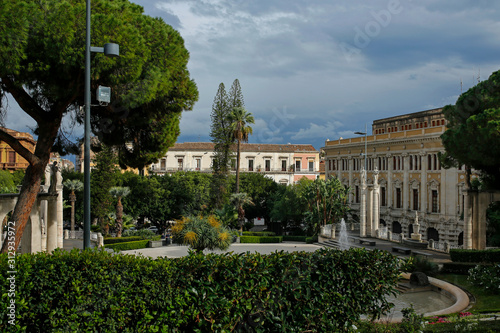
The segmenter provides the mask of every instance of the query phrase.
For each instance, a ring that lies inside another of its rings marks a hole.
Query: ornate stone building
[[[418,215],[423,239],[449,243],[456,246],[464,245],[464,204],[465,170],[452,168],[446,169],[442,168],[437,154],[444,151],[440,136],[445,130],[446,121],[441,109],[433,109],[414,113],[376,120],[372,123],[372,134],[326,142],[323,148],[325,155],[325,169],[326,177],[338,177],[342,183],[352,189],[350,198],[353,219],[360,222],[362,236],[375,236],[376,229],[385,227],[394,234],[404,234],[407,238],[412,234],[416,211]],[[366,157],[366,184],[363,184],[363,171]]]

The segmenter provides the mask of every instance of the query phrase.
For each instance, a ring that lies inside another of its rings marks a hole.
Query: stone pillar
[[[58,232],[57,209],[57,197],[53,197],[49,198],[48,203],[48,208],[47,217],[48,215],[46,226],[47,224],[47,252],[51,253],[54,250],[58,247]]]
[[[349,157],[347,160],[348,174],[349,187],[353,188],[353,171],[354,163],[352,157]],[[349,192],[351,192],[349,195],[349,202],[352,203],[354,202],[352,191]]]
[[[427,190],[428,192],[427,185],[427,180],[426,163],[422,163],[420,164],[421,170],[421,175],[420,179],[421,183],[420,190],[420,195],[421,201],[420,210],[424,213],[428,212],[427,205]],[[421,153],[420,156],[420,160],[424,159],[425,154]]]
[[[386,197],[387,207],[391,208],[391,206],[392,208],[394,203],[393,192],[392,188],[393,186],[393,180],[392,182],[393,177],[392,173],[393,163],[392,156],[391,154],[387,154],[386,159],[387,157],[387,178],[386,193]]]
[[[403,183],[402,187],[403,193],[402,192],[403,198],[402,208],[407,211],[409,208],[409,157],[407,153],[403,153],[402,156],[403,162],[402,160],[403,168]]]
[[[360,214],[360,237],[366,237],[366,200],[367,192],[366,175],[366,171],[363,166],[361,173],[361,193]]]
[[[373,195],[373,199],[372,228],[372,236],[379,230],[380,212],[380,203],[379,199],[380,195],[380,187],[378,183],[379,172],[377,168],[375,166],[374,173]]]
[[[370,236],[371,237],[376,237],[374,236],[373,223],[373,186],[369,185],[371,186],[367,186],[367,189],[366,194],[367,192],[366,201],[366,235]]]
[[[472,221],[471,196],[468,194],[470,193],[468,189],[465,189],[463,193],[464,195],[464,218],[463,245],[464,249],[472,249]]]
[[[58,196],[57,197],[57,220],[58,230],[57,247],[62,248],[63,248],[63,239],[64,241],[63,232],[63,226],[64,228],[63,219],[63,190],[61,170],[60,168],[57,168],[56,181],[56,187]]]

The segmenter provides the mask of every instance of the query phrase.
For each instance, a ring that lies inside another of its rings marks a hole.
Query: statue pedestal
[[[422,238],[421,234],[412,233],[411,235],[411,239],[417,241],[421,241],[421,237]]]

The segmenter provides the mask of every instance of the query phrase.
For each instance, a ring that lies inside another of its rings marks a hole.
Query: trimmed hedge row
[[[129,242],[143,240],[143,238],[139,236],[133,236],[129,237],[108,237],[104,238],[104,244],[112,244],[125,242]]]
[[[282,237],[280,236],[265,236],[261,237],[255,236],[240,236],[240,243],[281,243],[282,241]]]
[[[500,262],[500,249],[476,250],[454,249],[450,249],[450,255],[452,262],[462,262],[483,263],[491,263]]]
[[[318,242],[318,236],[316,235],[312,237],[307,237],[306,239],[306,243],[309,244],[313,244],[314,242]]]
[[[254,232],[248,231],[243,231],[242,234],[244,236],[274,236],[276,235],[275,232],[269,231]]]
[[[149,240],[139,240],[141,241],[126,242],[122,243],[118,243],[106,245],[104,247],[108,249],[112,249],[116,251],[129,250],[144,248],[146,248],[148,244]]]
[[[6,315],[0,316],[0,332],[24,331],[37,332],[224,332],[296,332],[300,331],[339,332],[355,323],[363,313],[379,315],[390,307],[385,295],[394,293],[401,269],[401,261],[386,251],[355,249],[344,251],[321,249],[313,253],[299,252],[290,253],[278,252],[269,255],[253,254],[192,254],[178,259],[136,257],[88,249],[82,252],[57,250],[52,253],[23,254],[16,257],[16,326],[11,326]],[[0,290],[9,290],[8,256],[3,253],[0,257]],[[5,314],[10,302],[5,293],[0,302],[0,312]]]
[[[468,275],[470,269],[475,268],[477,264],[476,263],[458,262],[445,262],[442,267],[440,271],[440,273],[454,274],[464,275]]]
[[[283,241],[293,241],[306,242],[307,236],[297,236],[285,235],[281,237],[283,237]]]

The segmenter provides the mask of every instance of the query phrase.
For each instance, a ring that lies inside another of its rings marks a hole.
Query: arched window
[[[433,239],[435,241],[439,241],[439,232],[434,228],[428,228],[427,231],[427,240]]]
[[[396,221],[395,221],[393,222],[392,223],[392,232],[398,234],[400,234],[402,232],[402,228],[400,223]]]

